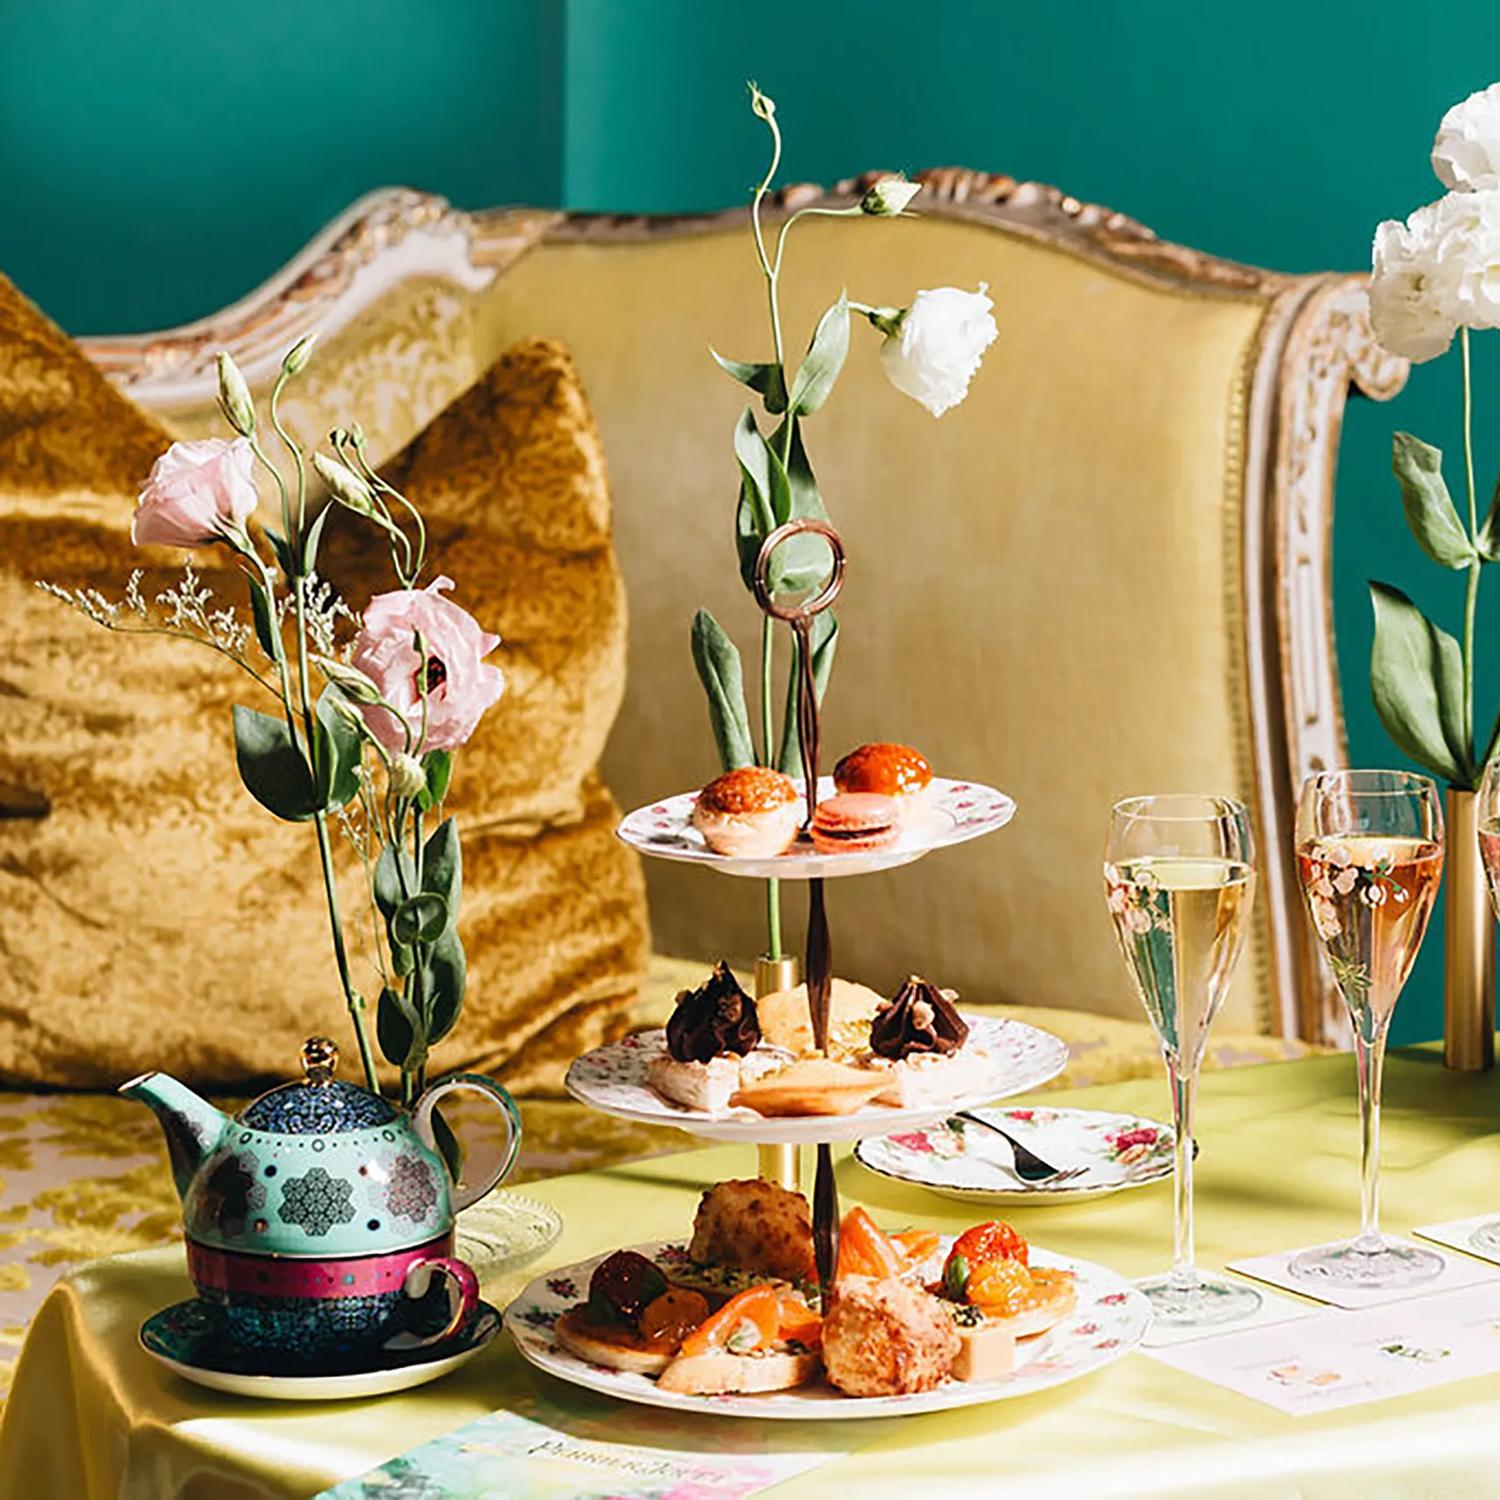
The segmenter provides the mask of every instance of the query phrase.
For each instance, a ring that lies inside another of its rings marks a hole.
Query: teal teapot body
[[[154,1109],[166,1136],[173,1177],[182,1201],[190,1271],[201,1299],[222,1311],[228,1336],[242,1349],[325,1368],[396,1339],[395,1349],[441,1340],[456,1332],[478,1304],[473,1270],[452,1258],[454,1215],[496,1187],[513,1166],[521,1135],[518,1109],[504,1088],[478,1075],[458,1075],[429,1087],[408,1114],[373,1092],[334,1077],[338,1048],[319,1037],[304,1047],[304,1079],[265,1092],[231,1118],[166,1074],[143,1074],[119,1090]],[[496,1166],[473,1183],[452,1181],[436,1143],[431,1116],[439,1098],[461,1089],[477,1091],[498,1107],[506,1136]],[[413,1322],[414,1303],[432,1301],[435,1277],[442,1296],[440,1325],[425,1334]]]

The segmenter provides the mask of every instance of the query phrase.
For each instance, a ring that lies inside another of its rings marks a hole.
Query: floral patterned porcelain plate
[[[1121,1276],[1097,1264],[1055,1256],[1032,1247],[1032,1263],[1072,1270],[1077,1277],[1078,1305],[1073,1316],[1044,1335],[1019,1345],[1017,1367],[1000,1380],[970,1383],[949,1381],[932,1391],[897,1396],[853,1398],[842,1395],[820,1380],[790,1391],[750,1395],[685,1395],[662,1391],[650,1377],[614,1371],[580,1359],[558,1348],[551,1333],[559,1314],[586,1296],[590,1274],[604,1255],[554,1271],[533,1281],[508,1307],[504,1321],[523,1356],[536,1367],[563,1380],[628,1401],[686,1411],[787,1420],[840,1420],[929,1412],[985,1403],[1027,1394],[1068,1382],[1117,1360],[1139,1344],[1152,1315],[1145,1297]],[[687,1258],[681,1242],[656,1242],[633,1247],[666,1268]]]
[[[1071,1202],[1098,1197],[1170,1178],[1173,1165],[1174,1132],[1169,1125],[1128,1114],[1041,1108],[973,1109],[971,1113],[994,1122],[1048,1162],[1061,1167],[1083,1166],[1084,1174],[1058,1186],[1022,1183],[1011,1170],[1012,1150],[1000,1135],[958,1117],[920,1129],[860,1139],[853,1154],[870,1171],[956,1199],[990,1204],[1009,1203]]]
[[[634,810],[622,820],[617,830],[618,837],[645,855],[698,863],[726,874],[757,878],[808,879],[861,875],[905,865],[936,849],[967,841],[997,830],[1012,820],[1017,805],[1004,793],[981,783],[933,778],[931,802],[924,817],[912,825],[889,847],[872,852],[818,854],[807,841],[797,840],[787,852],[773,858],[735,858],[711,852],[689,818],[698,793],[692,790]],[[831,777],[819,780],[820,799],[835,794]]]
[[[650,1061],[665,1054],[665,1033],[661,1030],[642,1032],[595,1049],[575,1060],[566,1077],[567,1091],[586,1105],[620,1117],[658,1125],[669,1125],[705,1138],[760,1143],[811,1144],[847,1140],[895,1129],[913,1129],[943,1119],[956,1110],[1033,1089],[1060,1073],[1067,1061],[1067,1043],[1047,1032],[1010,1018],[966,1016],[972,1042],[988,1054],[992,1065],[978,1086],[929,1106],[902,1109],[872,1104],[847,1115],[767,1118],[741,1107],[719,1117],[668,1102],[646,1082]]]

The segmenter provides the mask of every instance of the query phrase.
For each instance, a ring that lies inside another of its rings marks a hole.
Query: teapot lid
[[[304,1079],[277,1086],[259,1096],[238,1113],[237,1120],[250,1128],[274,1134],[299,1135],[324,1135],[355,1131],[389,1123],[396,1117],[396,1110],[387,1100],[357,1085],[334,1078],[340,1049],[329,1037],[313,1037],[302,1048]]]

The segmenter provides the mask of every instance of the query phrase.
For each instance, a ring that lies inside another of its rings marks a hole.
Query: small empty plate
[[[1163,1180],[1173,1172],[1174,1133],[1170,1125],[1134,1115],[1070,1109],[993,1107],[974,1109],[969,1113],[994,1122],[1046,1161],[1062,1169],[1082,1166],[1084,1173],[1058,1185],[1024,1183],[1011,1171],[1012,1149],[1002,1137],[981,1125],[956,1117],[932,1126],[861,1139],[855,1147],[855,1157],[870,1171],[962,1201],[996,1203],[1081,1201]]]

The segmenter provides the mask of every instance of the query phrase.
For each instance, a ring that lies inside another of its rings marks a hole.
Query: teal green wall
[[[1500,13],[1451,0],[1416,13],[1388,1],[1361,8],[1275,0],[1236,9],[1180,0],[1080,0],[1051,6],[980,0],[809,0],[797,8],[731,0],[272,0],[229,8],[179,0],[0,0],[0,267],[72,331],[132,331],[200,316],[251,288],[362,190],[397,181],[437,190],[464,206],[518,201],[607,210],[695,210],[736,202],[760,171],[763,137],[745,109],[744,79],[753,77],[780,102],[789,177],[824,181],[864,168],[960,164],[1042,179],[1131,213],[1173,240],[1285,270],[1364,267],[1374,224],[1437,195],[1425,152],[1444,107],[1500,75]],[[1353,759],[1368,764],[1397,760],[1367,702],[1368,576],[1395,581],[1456,628],[1461,586],[1414,554],[1387,469],[1390,429],[1403,425],[1456,453],[1456,359],[1416,370],[1407,392],[1388,408],[1355,402],[1345,424],[1335,532],[1336,620]],[[1478,339],[1480,485],[1487,491],[1500,453],[1500,350]],[[1439,944],[1430,942],[1396,1024],[1407,1039],[1440,1028]],[[1480,641],[1499,642],[1500,604],[1482,600]],[[1489,722],[1500,673],[1487,673],[1477,718]]]

